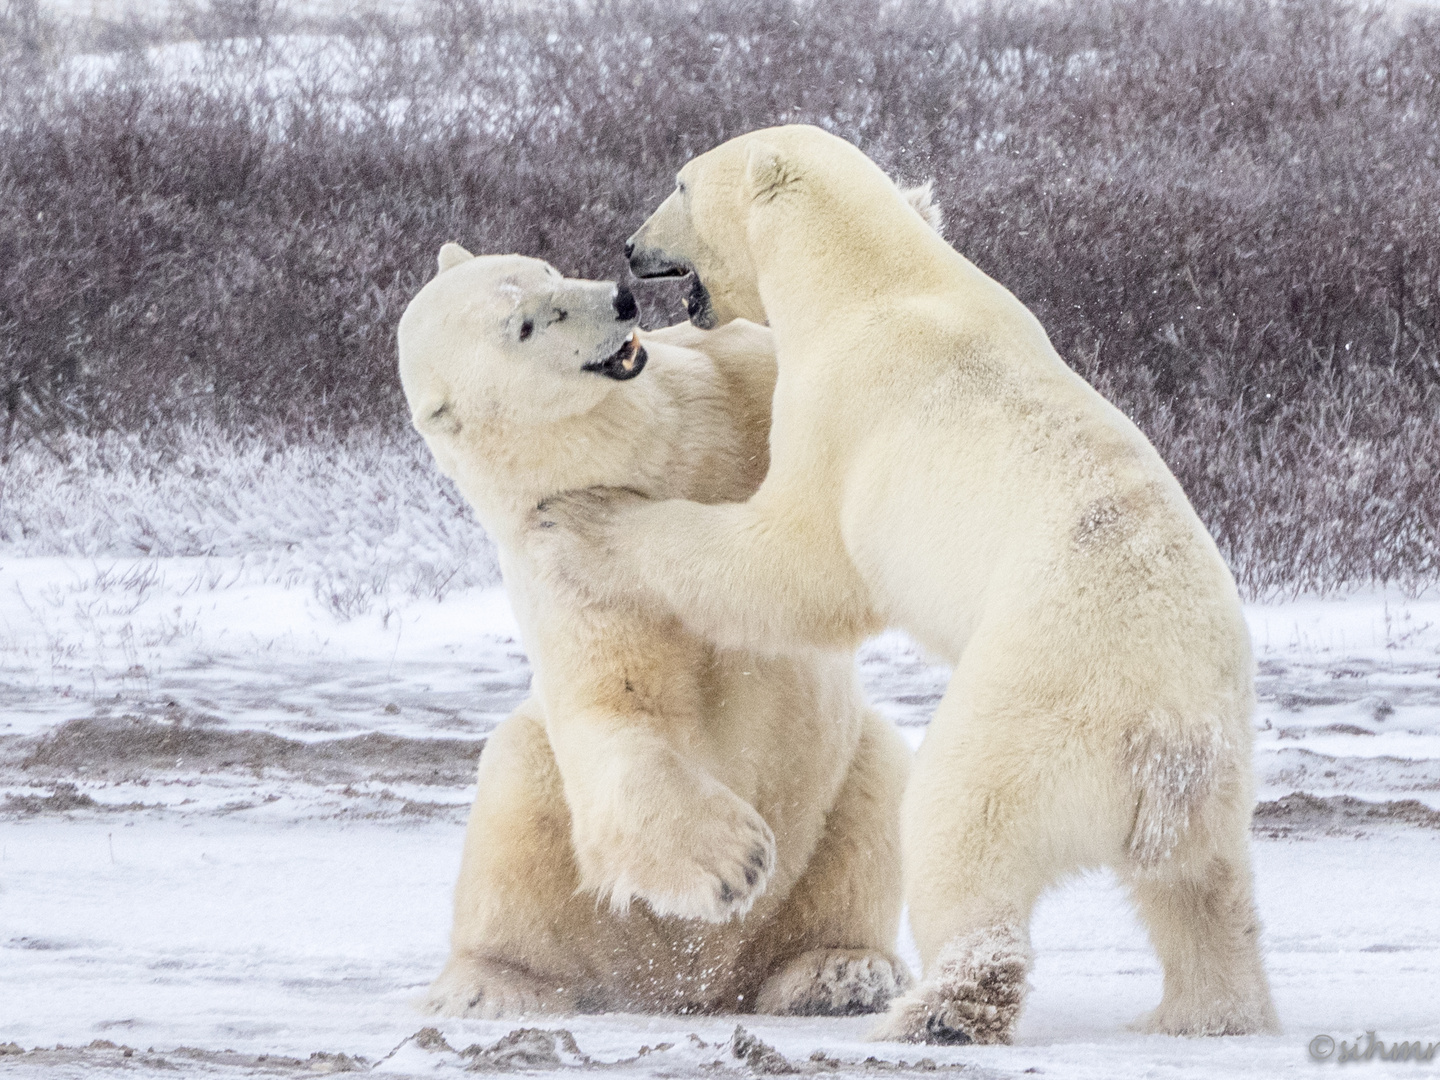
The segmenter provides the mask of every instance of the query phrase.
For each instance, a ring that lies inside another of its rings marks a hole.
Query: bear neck
[[[876,169],[877,183],[819,187],[788,195],[757,209],[749,231],[750,249],[765,318],[777,335],[821,333],[835,324],[836,315],[883,306],[887,297],[906,298],[955,288],[957,271],[972,266],[920,217],[883,173]]]
[[[665,367],[610,393],[591,410],[561,420],[535,423],[496,418],[488,419],[467,448],[470,464],[456,480],[494,540],[503,546],[513,547],[538,501],[563,491],[594,486],[627,487],[657,499],[672,497],[693,486],[715,449],[690,432],[714,430],[717,421],[725,425],[723,396],[707,388],[714,380],[713,365],[706,364],[700,372]]]

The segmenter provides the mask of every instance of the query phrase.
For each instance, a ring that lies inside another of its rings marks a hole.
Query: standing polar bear
[[[529,1013],[628,1010],[846,1013],[881,1010],[909,976],[892,952],[900,914],[899,807],[910,755],[896,732],[862,702],[850,654],[836,651],[769,657],[713,648],[653,606],[568,606],[527,563],[517,544],[528,512],[548,493],[580,485],[623,485],[655,498],[745,499],[763,478],[775,364],[769,331],[739,321],[713,336],[682,326],[638,334],[636,302],[611,283],[566,280],[541,260],[512,256],[474,257],[456,245],[445,245],[438,275],[412,300],[398,327],[401,375],[414,422],[491,534],[534,668],[534,694],[486,742],[457,885],[450,961],[429,994],[436,1012],[488,1017]]]
[[[626,246],[637,277],[693,276],[689,307],[696,326],[768,320],[779,354],[768,475],[746,503],[642,502],[623,492],[576,492],[547,502],[533,517],[527,544],[559,580],[590,600],[632,598],[672,608],[690,630],[733,648],[843,647],[896,623],[955,668],[919,754],[902,813],[906,894],[925,977],[884,1019],[881,1037],[940,1042],[1003,1042],[1012,1039],[1031,961],[1027,925],[1039,894],[1078,867],[1111,865],[1131,890],[1164,966],[1164,998],[1142,1027],[1180,1035],[1273,1031],[1276,1020],[1261,959],[1250,869],[1252,657],[1235,585],[1207,532],[1162,460],[1134,425],[1063,364],[1031,312],[928,229],[886,175],[849,143],[809,126],[755,131],[694,159],[679,172],[677,187]]]

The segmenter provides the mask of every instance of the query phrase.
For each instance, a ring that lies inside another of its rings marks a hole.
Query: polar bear
[[[652,333],[637,332],[637,305],[629,292],[610,283],[566,279],[540,259],[473,255],[446,244],[437,276],[411,301],[399,324],[400,370],[412,417],[443,471],[455,480],[493,539],[533,666],[535,694],[492,734],[483,753],[456,892],[450,961],[427,999],[432,1011],[489,1018],[527,1013],[630,1010],[844,1013],[881,1010],[910,977],[893,952],[900,912],[899,811],[910,752],[893,728],[862,702],[850,653],[819,650],[781,658],[715,648],[681,628],[670,613],[641,607],[566,606],[527,563],[516,542],[527,514],[545,494],[584,484],[620,485],[659,498],[742,500],[763,478],[775,366],[770,331],[741,321],[707,336],[685,324]]]
[[[699,327],[768,320],[779,355],[767,477],[745,503],[646,502],[624,492],[575,492],[547,501],[533,517],[525,543],[553,580],[592,602],[665,604],[694,632],[731,648],[847,647],[887,625],[900,625],[955,670],[918,755],[902,813],[906,895],[925,978],[894,1005],[877,1034],[886,1038],[958,1043],[1011,1041],[1031,961],[1027,927],[1036,898],[1061,876],[1086,866],[1112,866],[1131,890],[1164,967],[1164,998],[1140,1026],[1155,1033],[1214,1034],[1271,1031],[1277,1026],[1260,953],[1250,867],[1252,659],[1236,587],[1213,542],[1166,466],[1138,429],[1066,366],[1029,310],[927,228],[890,179],[852,144],[807,125],[743,135],[687,163],[674,191],[625,246],[637,277],[693,276],[688,308]]]

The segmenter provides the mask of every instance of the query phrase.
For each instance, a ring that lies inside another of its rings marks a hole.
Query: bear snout
[[[649,247],[637,247],[632,239],[626,243],[626,254],[632,274],[638,279],[671,278],[683,277],[691,272],[691,267],[672,258],[655,248]]]
[[[631,321],[638,317],[638,305],[631,291],[624,283],[617,284],[612,300],[617,320],[622,321]]]

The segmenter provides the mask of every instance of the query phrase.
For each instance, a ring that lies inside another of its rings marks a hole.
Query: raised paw
[[[871,1036],[877,1040],[953,1044],[1008,1044],[1013,1040],[1014,1030],[1022,1006],[1031,956],[1022,932],[1014,925],[998,924],[958,937],[942,950],[929,975],[911,991],[895,1000]]]
[[[907,988],[911,981],[909,972],[900,960],[883,952],[867,950],[818,949],[804,953],[788,962],[762,984],[756,1003],[757,1012],[782,1015],[813,1016],[833,1016],[856,1015],[883,1011],[895,996]]]
[[[765,890],[776,864],[775,836],[762,816],[751,806],[705,772],[676,762],[672,771],[655,770],[633,797],[614,800],[628,812],[617,828],[581,831],[576,819],[575,848],[584,887],[608,897],[615,909],[624,910],[632,899],[644,900],[656,914],[717,922],[744,915]]]
[[[633,891],[658,914],[720,923],[746,914],[764,892],[775,869],[776,849],[773,832],[757,811],[724,788],[724,798],[712,797],[693,810],[695,819],[676,842],[656,849],[648,883],[637,882]]]

